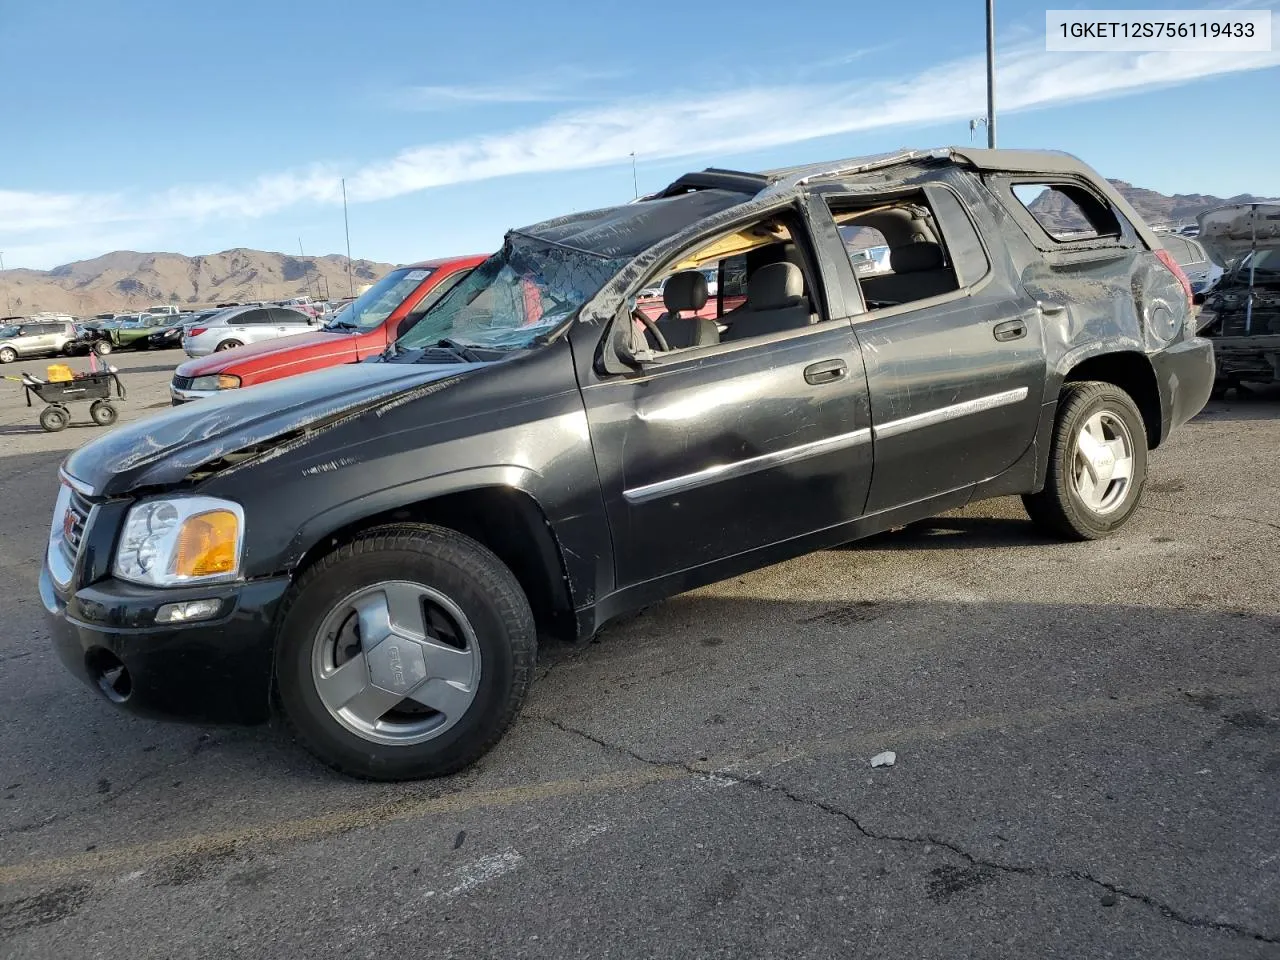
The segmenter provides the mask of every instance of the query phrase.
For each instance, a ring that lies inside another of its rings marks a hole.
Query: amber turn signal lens
[[[217,381],[219,389],[232,389],[239,388],[241,384],[241,377],[229,374],[219,374]]]
[[[174,559],[173,575],[183,577],[195,577],[234,572],[237,564],[238,518],[232,511],[216,510],[192,516],[184,522],[178,536]]]

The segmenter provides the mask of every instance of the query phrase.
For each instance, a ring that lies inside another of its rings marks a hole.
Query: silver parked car
[[[0,330],[0,363],[8,363],[23,357],[58,354],[72,351],[79,342],[79,335],[74,324],[66,321],[26,321],[19,324],[7,326]]]
[[[200,357],[222,350],[308,331],[318,322],[300,311],[285,307],[271,306],[240,306],[225,309],[187,328],[183,338],[183,348],[189,357]]]

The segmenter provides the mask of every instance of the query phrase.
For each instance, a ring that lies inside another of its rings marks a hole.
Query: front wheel
[[[99,340],[94,343],[93,348],[94,352],[99,356],[105,356],[110,354],[113,350],[113,344],[108,340]]]
[[[1113,384],[1102,382],[1066,383],[1060,396],[1045,486],[1040,493],[1022,497],[1030,518],[1043,529],[1068,539],[1091,540],[1108,536],[1126,523],[1137,508],[1146,478],[1147,448],[1144,420],[1129,394]]]
[[[17,353],[13,348],[5,347],[0,349],[0,363],[9,363],[14,362],[17,358]]]
[[[448,775],[469,765],[494,746],[514,720],[527,694],[536,657],[536,632],[527,599],[511,571],[483,545],[451,530],[430,525],[400,524],[373,528],[319,560],[300,577],[286,599],[277,643],[276,684],[281,706],[297,740],[322,762],[346,774],[375,780],[401,780]]]

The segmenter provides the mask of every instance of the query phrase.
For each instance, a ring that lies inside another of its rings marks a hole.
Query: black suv
[[[222,395],[129,425],[82,447],[65,461],[40,590],[64,664],[116,703],[138,711],[210,720],[262,721],[277,704],[306,748],[339,771],[385,780],[445,774],[474,761],[509,728],[530,686],[539,632],[581,641],[614,616],[690,588],[997,495],[1022,494],[1032,521],[1068,539],[1109,535],[1135,512],[1146,476],[1147,453],[1205,404],[1215,375],[1211,346],[1194,335],[1188,287],[1156,237],[1111,186],[1078,160],[1059,153],[946,149],[910,152],[754,174],[713,169],[685,176],[642,202],[566,216],[508,233],[503,249],[462,280],[381,358]],[[1077,228],[1065,235],[1035,211],[1073,206]],[[637,309],[637,292],[661,284],[666,311],[657,316]],[[860,254],[887,246],[888,269]]]

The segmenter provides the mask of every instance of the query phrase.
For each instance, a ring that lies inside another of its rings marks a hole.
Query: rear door
[[[1046,366],[1040,317],[1035,303],[1013,282],[998,243],[985,243],[984,236],[1000,236],[987,206],[965,178],[952,171],[910,199],[943,247],[943,271],[951,275],[945,292],[876,309],[857,318],[854,329],[865,360],[874,434],[875,472],[867,505],[868,514],[956,492],[1001,474],[1033,446],[1037,432]],[[827,203],[838,209],[842,197],[829,194]]]

